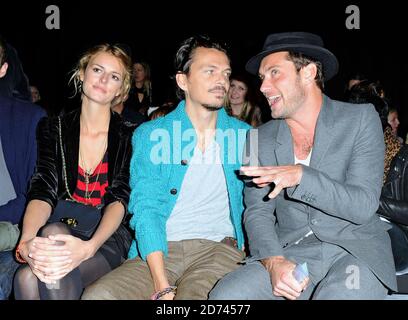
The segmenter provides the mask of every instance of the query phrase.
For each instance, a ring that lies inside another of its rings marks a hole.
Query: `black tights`
[[[58,284],[46,284],[40,281],[31,270],[28,265],[21,266],[16,273],[14,281],[14,291],[16,300],[78,300],[81,296],[84,288],[113,269],[99,250],[93,257],[87,260],[82,263],[63,278],[56,282]],[[59,222],[46,225],[40,232],[40,237],[47,237],[54,234],[71,234],[70,228],[64,224]]]

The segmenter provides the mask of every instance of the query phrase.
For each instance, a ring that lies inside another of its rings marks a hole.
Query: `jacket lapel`
[[[292,138],[289,127],[284,120],[272,120],[275,121],[280,121],[277,127],[276,139],[277,143],[277,147],[275,149],[275,154],[277,162],[277,165],[287,165],[294,164],[294,154]]]
[[[120,125],[121,121],[120,116],[112,112],[111,111],[111,116],[110,120],[108,136],[108,143],[107,150],[109,150],[108,155],[108,166],[112,168],[122,167],[121,166],[117,166],[116,163],[119,148],[120,140]],[[114,172],[114,170],[108,170],[108,179],[109,185],[111,185]]]
[[[79,146],[80,125],[79,124],[80,108],[74,112],[66,114],[63,118],[62,125],[62,135],[63,145],[65,146],[64,151],[67,179],[70,192],[73,193],[75,189],[78,175],[78,168]]]
[[[330,145],[333,138],[333,134],[334,118],[333,114],[332,101],[328,97],[324,95],[323,98],[323,103],[318,119],[316,126],[314,140],[313,149],[311,157],[310,166],[314,168],[318,168],[328,149]]]

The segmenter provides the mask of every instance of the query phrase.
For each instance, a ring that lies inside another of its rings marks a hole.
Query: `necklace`
[[[91,192],[89,192],[89,188],[90,178],[92,175],[92,168],[88,169],[86,164],[82,155],[81,148],[79,149],[79,153],[81,161],[81,164],[84,172],[85,186],[85,199],[90,200],[91,196],[94,191],[99,178],[100,173],[105,153],[106,147],[107,138],[105,138],[103,144],[102,143],[103,149],[102,147],[103,152],[101,158],[101,159],[97,166],[99,167],[98,170],[96,178],[93,184],[93,187]]]
[[[93,187],[90,193],[89,190],[89,184],[90,180],[89,179],[92,174],[93,173],[87,170],[84,170],[85,186],[85,199],[90,200],[91,196],[94,191],[99,178],[101,168],[103,159],[102,159],[100,163],[97,165],[99,166],[96,178],[93,184]]]

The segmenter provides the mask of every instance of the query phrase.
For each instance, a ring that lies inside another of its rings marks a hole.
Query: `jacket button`
[[[318,222],[318,220],[316,219],[312,219],[311,222],[312,225],[316,225]]]
[[[189,163],[188,162],[187,160],[181,160],[181,165],[185,166]]]
[[[173,195],[177,194],[177,189],[174,188],[170,190],[170,193]]]
[[[306,200],[307,197],[304,195],[302,195],[301,198],[301,200]]]

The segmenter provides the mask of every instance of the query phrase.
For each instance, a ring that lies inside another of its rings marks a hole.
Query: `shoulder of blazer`
[[[258,138],[261,140],[265,139],[269,141],[272,140],[276,140],[277,134],[278,136],[279,127],[283,124],[284,120],[278,119],[273,119],[269,121],[256,128],[251,129],[250,131],[255,131],[255,129],[258,133]]]
[[[80,107],[76,109],[69,112],[60,112],[62,113],[58,116],[61,118],[61,122],[63,126],[63,128],[70,128],[74,125],[80,124],[79,123],[80,111]],[[58,122],[58,117],[53,117],[54,121],[56,121],[57,124]]]
[[[355,119],[357,114],[358,115],[362,116],[361,115],[367,112],[374,111],[375,111],[374,105],[365,103],[363,104],[356,104],[345,102],[334,100],[329,100],[328,106],[333,109],[332,110],[333,114],[336,119],[342,118]]]

